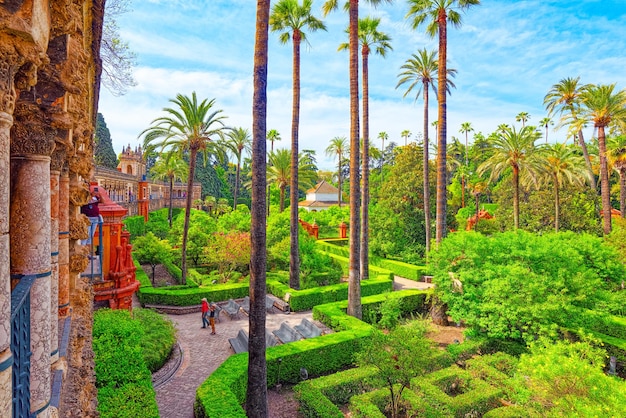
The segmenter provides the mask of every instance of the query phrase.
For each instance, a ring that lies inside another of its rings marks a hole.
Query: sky
[[[527,124],[537,125],[546,115],[542,100],[552,86],[567,77],[580,77],[581,83],[616,84],[618,89],[626,89],[626,0],[482,0],[480,5],[462,12],[462,27],[448,27],[448,67],[456,69],[455,86],[447,100],[449,143],[454,135],[464,143],[465,136],[459,132],[462,122],[470,122],[475,131],[488,135],[501,123],[522,126],[514,118],[522,111],[531,115]],[[118,18],[120,33],[138,59],[133,73],[137,84],[123,96],[115,97],[103,87],[100,94],[99,108],[110,131],[115,152],[120,153],[123,146],[130,145],[134,148],[143,142],[137,135],[152,123],[179,93],[190,96],[194,90],[200,99],[215,99],[215,107],[224,111],[227,126],[248,128],[251,133],[253,82],[252,78],[256,9],[255,0],[134,0],[130,11]],[[324,21],[328,30],[307,33],[308,45],[303,44],[301,54],[301,102],[299,135],[300,149],[315,149],[319,169],[333,170],[337,159],[324,153],[333,137],[350,137],[348,51],[337,52],[338,45],[347,41],[348,14],[339,10],[323,18],[321,12],[322,0],[313,0],[313,14]],[[410,130],[409,142],[416,140],[423,129],[423,101],[412,93],[404,99],[405,87],[396,88],[401,65],[420,49],[437,50],[437,40],[426,35],[424,26],[413,31],[405,18],[408,8],[406,0],[373,8],[361,0],[360,17],[370,16],[381,18],[379,29],[390,36],[393,49],[384,57],[372,53],[369,58],[370,124],[370,142],[380,148],[379,132],[386,132],[390,140],[404,146],[401,131]],[[279,33],[269,33],[269,44],[267,129],[277,129],[283,139],[275,144],[275,148],[291,148],[292,45],[278,42]],[[548,142],[568,141],[566,128],[554,131],[551,127]],[[431,94],[429,120],[437,120],[436,95]],[[589,128],[584,138],[590,138],[593,129]],[[436,135],[432,126],[429,137]]]

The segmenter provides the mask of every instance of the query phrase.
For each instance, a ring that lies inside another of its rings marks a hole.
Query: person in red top
[[[209,323],[208,319],[209,305],[206,298],[202,298],[201,313],[202,311],[202,328],[206,328]]]

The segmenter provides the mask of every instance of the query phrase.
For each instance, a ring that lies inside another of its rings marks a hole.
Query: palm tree
[[[406,17],[411,19],[411,28],[416,29],[428,19],[427,32],[432,38],[438,34],[439,42],[438,83],[438,123],[437,195],[436,240],[438,244],[446,234],[447,192],[446,152],[447,144],[447,109],[446,105],[447,79],[447,23],[450,22],[455,28],[461,25],[461,16],[459,11],[463,11],[474,5],[478,5],[481,0],[408,0],[409,10]]]
[[[149,150],[160,148],[161,152],[174,152],[182,155],[188,152],[189,158],[189,172],[187,184],[186,208],[181,249],[182,258],[181,263],[182,277],[182,283],[186,285],[186,253],[190,212],[192,205],[193,183],[198,152],[202,152],[205,156],[211,154],[222,158],[223,152],[214,139],[224,139],[225,128],[223,122],[225,116],[221,115],[222,110],[213,111],[215,99],[210,100],[206,99],[199,103],[195,91],[190,97],[179,94],[169,101],[176,107],[162,109],[168,115],[153,120],[150,127],[140,133],[144,138],[144,149]]]
[[[591,160],[584,138],[582,128],[578,116],[581,104],[581,93],[586,89],[586,85],[579,85],[580,77],[574,78],[566,78],[553,85],[550,90],[546,95],[543,102],[549,115],[552,116],[558,112],[561,116],[557,128],[567,124],[571,125],[576,133],[575,135],[578,139],[586,165],[591,177],[591,187],[594,193],[597,193],[597,187]]]
[[[267,257],[266,252],[266,136],[267,102],[266,90],[267,86],[268,35],[270,0],[257,0],[257,7],[253,79],[254,91],[253,95],[252,174],[251,242],[250,279],[250,302],[248,356],[248,374],[246,394],[246,415],[251,418],[264,418],[268,416],[267,395],[267,372],[265,336],[266,316],[265,310]]]
[[[511,127],[507,124],[499,124],[497,128],[497,132],[502,133],[506,132]]]
[[[428,128],[429,116],[428,112],[429,106],[429,85],[436,94],[437,68],[438,64],[435,51],[428,52],[424,48],[413,55],[400,67],[404,71],[397,76],[401,78],[397,83],[396,88],[405,84],[409,84],[403,96],[406,97],[415,87],[417,90],[415,101],[423,91],[424,102],[423,115],[423,136],[424,140],[423,147],[423,167],[424,179],[423,183],[424,193],[424,201],[426,248],[426,253],[430,252],[431,230],[430,195],[429,174],[429,141]],[[453,77],[456,72],[454,69],[448,69],[448,76]],[[453,81],[447,79],[448,87],[454,87]]]
[[[275,129],[272,129],[267,132],[267,140],[270,141],[271,147],[271,151],[275,150],[274,149],[274,142],[276,141],[280,141],[281,139],[280,133]]]
[[[269,161],[267,169],[267,174],[268,182],[276,184],[280,192],[280,204],[279,209],[281,213],[284,211],[285,205],[285,195],[287,186],[290,185],[291,177],[291,152],[287,149],[277,149],[269,154]]]
[[[626,218],[626,135],[610,137],[607,141],[607,153],[608,163],[612,165],[619,175],[620,181],[620,210],[622,218]]]
[[[461,124],[460,133],[465,133],[465,165],[468,166],[468,149],[469,151],[468,142],[468,136],[469,132],[475,131],[471,125],[471,122],[464,122]]]
[[[519,185],[520,171],[525,170],[532,172],[536,170],[536,164],[533,155],[535,148],[535,142],[540,135],[534,126],[528,126],[517,131],[515,127],[507,128],[502,132],[497,134],[492,142],[493,155],[479,166],[477,171],[481,176],[487,171],[491,171],[490,181],[494,181],[506,170],[510,167],[512,172],[514,228],[519,229]]]
[[[249,131],[247,129],[241,128],[236,128],[229,132],[226,142],[224,144],[227,149],[234,155],[237,160],[235,185],[234,190],[234,197],[233,208],[235,211],[237,207],[238,193],[240,181],[240,176],[242,156],[243,151],[250,152],[252,144]]]
[[[293,43],[293,87],[291,140],[291,166],[296,168],[298,164],[299,146],[298,138],[300,111],[300,45],[302,41],[307,42],[305,28],[313,32],[327,29],[322,21],[311,14],[312,0],[303,0],[301,6],[297,0],[281,0],[273,7],[270,19],[270,27],[273,32],[281,32],[279,39],[281,43],[286,44],[291,39]],[[299,277],[300,269],[298,235],[299,231],[298,214],[298,170],[293,170],[291,176],[290,199],[290,288],[299,289]]]
[[[208,195],[206,195],[204,200],[204,204],[208,209],[209,215],[213,215],[213,210],[216,208],[217,204],[217,200],[214,196]]]
[[[347,139],[344,137],[335,137],[330,141],[330,145],[325,149],[325,154],[330,157],[337,155],[338,161],[338,202],[340,208],[341,206],[342,182],[342,163],[347,147]]]
[[[187,163],[176,154],[169,153],[165,155],[161,155],[150,170],[151,176],[157,180],[164,180],[169,182],[169,203],[168,222],[171,229],[172,223],[172,219],[173,207],[172,203],[173,199],[173,183],[177,181],[186,182],[189,171],[189,167]]]
[[[472,176],[468,182],[470,193],[474,196],[475,200],[475,214],[476,222],[474,225],[474,230],[476,230],[477,225],[479,221],[479,200],[481,195],[488,191],[488,182],[479,176]]]
[[[545,137],[546,145],[548,142],[548,131],[549,125],[554,125],[554,123],[550,117],[545,117],[541,119],[539,123],[540,125],[541,126],[545,128]]]
[[[363,95],[362,102],[363,109],[362,140],[362,161],[361,178],[362,184],[361,217],[360,268],[361,276],[361,280],[365,280],[369,278],[368,259],[368,229],[369,185],[369,82],[368,61],[370,52],[374,49],[378,55],[385,57],[387,51],[392,50],[390,42],[391,38],[386,34],[377,30],[380,23],[380,18],[372,18],[368,16],[358,21],[358,38],[361,46],[362,64]],[[349,49],[349,43],[342,43],[339,47],[339,51]],[[349,34],[349,28],[345,31]]]
[[[382,140],[381,155],[381,165],[380,169],[381,173],[381,186],[383,182],[383,177],[384,157],[385,153],[384,142],[388,139],[388,135],[387,133],[383,131],[378,134],[378,138]]]
[[[405,146],[409,145],[408,144],[408,139],[411,135],[411,132],[408,130],[403,130],[401,133],[401,137],[404,138],[405,142]]]
[[[542,149],[539,155],[539,159],[542,171],[547,174],[547,179],[552,182],[555,196],[555,231],[558,232],[560,225],[560,191],[562,187],[566,182],[577,186],[583,186],[585,181],[588,177],[583,158],[579,156],[575,149],[559,143],[555,143]]]
[[[517,115],[516,116],[516,121],[519,122],[521,121],[522,123],[522,128],[525,127],[525,122],[529,120],[530,119],[530,115],[526,112],[521,112]]]
[[[362,314],[360,291],[360,254],[359,229],[360,225],[359,214],[360,204],[359,159],[359,109],[358,96],[359,92],[358,83],[358,12],[359,0],[348,0],[343,8],[348,11],[349,17],[349,69],[350,103],[350,225],[349,289],[347,314],[360,319]],[[326,0],[322,7],[324,16],[337,8],[339,0]],[[376,6],[383,2],[391,3],[393,0],[367,0],[371,4]]]
[[[607,85],[587,86],[581,94],[582,106],[580,117],[583,121],[593,122],[594,126],[598,132],[598,139],[600,163],[600,171],[601,195],[604,233],[608,235],[611,231],[611,211],[609,177],[607,159],[607,151],[605,129],[612,122],[622,122],[626,120],[626,90],[614,92],[615,84]]]

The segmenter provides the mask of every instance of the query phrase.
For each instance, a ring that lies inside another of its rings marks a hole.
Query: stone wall
[[[11,292],[25,276],[36,277],[30,291],[30,390],[29,413],[39,416],[88,417],[97,415],[95,381],[91,343],[92,305],[93,296],[90,284],[79,276],[87,262],[84,248],[76,241],[86,236],[84,218],[78,210],[88,197],[83,180],[92,178],[95,119],[98,99],[101,64],[99,56],[104,0],[83,1],[79,0],[19,0],[0,3],[0,407],[0,416],[12,416],[18,412],[13,411],[11,374],[16,361],[11,350]],[[71,324],[68,347],[59,347],[59,320]],[[54,375],[62,376],[62,390],[59,400],[51,396]]]

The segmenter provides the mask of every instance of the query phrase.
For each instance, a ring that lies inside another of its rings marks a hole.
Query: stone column
[[[54,151],[51,162],[50,181],[50,222],[51,272],[50,299],[50,314],[51,330],[50,334],[51,348],[50,356],[52,365],[59,359],[58,332],[58,312],[59,266],[58,262],[59,258],[59,192],[60,172],[63,162],[64,152]]]
[[[62,319],[68,316],[70,303],[70,292],[69,247],[69,241],[70,237],[69,228],[69,170],[66,168],[61,172],[59,184],[59,216],[58,249],[59,247],[58,264],[59,287],[58,294],[58,317]]]
[[[30,296],[31,333],[30,384],[30,398],[31,415],[48,417],[51,394],[51,319],[50,315],[51,299],[51,225],[50,156],[55,146],[54,137],[57,132],[47,124],[40,105],[32,101],[32,93],[23,92],[16,106],[14,126],[11,131],[10,181],[11,187],[10,218],[10,261],[11,277],[14,282],[27,275],[35,275],[36,279],[31,287]]]

